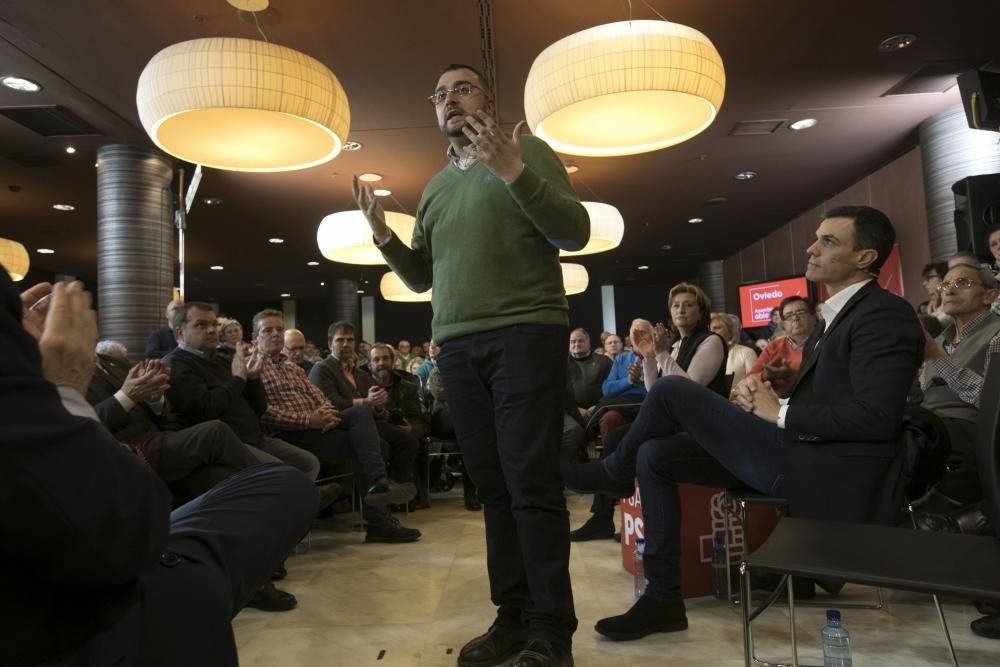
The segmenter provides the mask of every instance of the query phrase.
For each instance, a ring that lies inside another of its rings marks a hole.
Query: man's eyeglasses
[[[452,88],[448,89],[445,88],[437,90],[426,98],[432,106],[438,106],[444,103],[447,98],[448,94],[452,93],[463,98],[468,97],[478,92],[483,92],[482,88],[470,83],[465,82],[458,84]]]
[[[979,284],[977,281],[969,278],[956,278],[955,280],[942,282],[937,286],[937,290],[941,292],[947,291],[953,287],[956,289],[967,289]]]
[[[805,309],[801,309],[790,313],[785,313],[781,314],[782,321],[798,320],[805,316],[814,314],[812,310]]]

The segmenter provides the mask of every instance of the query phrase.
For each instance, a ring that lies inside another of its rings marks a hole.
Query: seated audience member
[[[642,359],[633,351],[619,353],[614,359],[611,370],[602,384],[602,399],[618,399],[624,397],[632,397],[641,402],[647,391],[643,378]],[[602,437],[613,429],[625,424],[627,420],[625,413],[619,410],[609,409],[602,414],[599,421],[599,429]],[[630,333],[641,332],[652,335],[653,327],[648,320],[638,318],[632,321]]]
[[[95,347],[95,353],[100,354],[120,360],[128,362],[128,350],[123,344],[117,341],[106,339],[98,342]]]
[[[662,324],[658,324],[652,334],[642,331],[634,332],[632,336],[636,351],[642,355],[644,381],[648,392],[659,377],[671,375],[686,377],[723,396],[727,395],[725,373],[727,353],[725,340],[708,328],[711,303],[707,295],[696,285],[681,283],[672,288],[669,294],[670,334]]]
[[[34,286],[18,298],[6,271],[0,269],[0,336],[6,353],[0,357],[0,403],[3,457],[0,461],[0,503],[7,509],[0,518],[0,581],[4,594],[0,665],[139,665],[150,667],[185,665],[237,666],[238,656],[231,621],[308,529],[317,506],[317,492],[300,473],[284,466],[257,466],[239,472],[171,514],[171,496],[161,481],[102,426],[83,396],[92,376],[97,327],[89,296],[79,283]],[[51,289],[52,298],[41,307],[29,309]]]
[[[980,266],[981,263],[977,255],[968,251],[962,251],[950,256],[947,261],[947,269],[949,270],[960,264],[964,264],[974,266]]]
[[[421,531],[403,527],[383,506],[390,504],[405,503],[416,494],[413,484],[397,485],[389,479],[380,451],[380,439],[369,409],[364,406],[351,407],[340,413],[307,378],[301,367],[291,362],[282,351],[286,338],[281,311],[269,309],[258,312],[253,319],[254,340],[265,357],[260,373],[268,405],[261,418],[262,427],[271,435],[313,453],[329,469],[347,460],[360,477],[360,487],[368,490],[362,497],[367,506],[367,542],[403,543],[418,540]]]
[[[390,393],[377,384],[371,375],[356,367],[358,358],[355,352],[355,328],[350,322],[338,321],[329,327],[330,356],[314,366],[309,375],[309,379],[338,410],[343,411],[353,406],[368,406],[375,419],[380,438],[386,442],[387,449],[383,449],[383,456],[389,466],[390,477],[398,483],[414,482],[414,468],[419,449],[418,437],[389,420],[390,413],[387,407],[390,399]]]
[[[232,360],[238,345],[244,341],[244,332],[241,324],[237,320],[230,318],[219,318],[219,342],[216,355],[220,363],[230,364]]]
[[[284,346],[282,353],[287,357],[290,362],[295,364],[301,368],[307,376],[314,363],[306,358],[306,342],[303,333],[297,329],[289,329],[284,332]]]
[[[132,366],[125,360],[98,353],[86,397],[95,410],[101,422],[116,438],[136,452],[163,481],[167,482],[176,495],[186,498],[200,495],[237,471],[260,463],[255,456],[225,423],[214,419],[179,431],[172,421],[169,404],[164,397],[170,378],[170,371],[162,360],[148,360]]]
[[[784,329],[786,335],[768,344],[754,364],[747,376],[761,381],[771,382],[771,386],[778,395],[783,395],[801,365],[805,344],[816,329],[818,318],[811,299],[793,295],[784,299],[779,307]]]
[[[405,368],[406,364],[413,358],[411,344],[408,340],[404,339],[400,340],[396,348],[396,353],[395,358],[399,363],[401,368]]]
[[[165,311],[167,326],[151,333],[147,339],[145,351],[145,357],[148,359],[158,359],[163,357],[171,351],[176,348],[177,344],[172,325],[173,316],[177,309],[183,304],[183,300],[175,299],[169,302]]]
[[[993,271],[996,278],[1000,281],[1000,229],[991,232],[986,240],[994,260],[993,265]],[[1000,297],[999,295],[992,305],[992,310],[995,314],[1000,315]]]
[[[305,360],[313,364],[317,363],[323,359],[323,356],[315,344],[310,341],[306,341],[305,346]]]
[[[426,388],[431,371],[436,365],[436,361],[439,351],[438,347],[433,340],[428,342],[427,351],[427,358],[414,371],[414,375],[418,378],[421,388]]]
[[[613,360],[620,354],[621,354],[624,349],[622,339],[617,335],[612,333],[608,335],[603,343],[603,348],[606,355]]]
[[[636,639],[655,632],[686,630],[687,620],[680,588],[680,482],[722,487],[743,486],[788,498],[790,514],[797,517],[866,523],[895,523],[899,514],[895,499],[901,468],[897,453],[901,446],[902,420],[907,393],[921,359],[924,339],[911,305],[881,288],[874,279],[891,250],[896,236],[889,220],[880,211],[864,206],[833,208],[817,228],[816,241],[808,249],[807,279],[824,284],[831,296],[825,304],[826,330],[812,349],[783,399],[755,377],[749,377],[737,388],[736,405],[684,377],[666,376],[654,384],[631,428],[612,455],[598,463],[561,466],[567,486],[580,491],[632,495],[634,477],[638,477],[644,512],[646,592],[626,614],[597,621],[596,631],[614,640]]]
[[[578,328],[571,332],[569,342],[569,359],[567,373],[567,378],[572,388],[575,405],[583,419],[589,418],[603,394],[603,384],[611,372],[612,362],[608,357],[595,355],[591,350],[590,336],[584,329]]]
[[[445,439],[453,442],[457,453],[457,438],[448,405],[443,383],[439,369],[435,365],[431,370],[428,380],[428,386],[427,390],[430,416],[429,433],[433,436]],[[466,509],[472,511],[480,511],[482,508],[476,488],[466,470],[463,461],[461,469],[463,484],[463,492]]]
[[[937,317],[947,324],[949,318],[941,309],[941,294],[937,289],[948,269],[946,262],[933,262],[925,265],[922,271],[922,286],[927,292],[930,299],[918,305],[917,310],[918,314],[928,314]]]
[[[420,403],[418,386],[404,377],[403,372],[395,368],[395,355],[390,346],[380,343],[374,343],[370,353],[370,361],[371,375],[376,384],[387,392],[387,399],[384,406],[386,421],[419,438],[423,437],[426,429]]]
[[[938,288],[942,296],[941,307],[953,320],[939,337],[933,339],[928,336],[924,351],[925,362],[920,374],[920,382],[923,395],[921,406],[939,417],[947,429],[952,452],[962,454],[965,467],[975,467],[976,430],[980,396],[991,353],[1000,351],[1000,316],[993,313],[990,308],[997,296],[997,281],[988,269],[970,265],[958,265],[948,271]]]
[[[727,362],[725,371],[727,376],[732,376],[730,384],[737,385],[750,371],[757,358],[757,353],[750,347],[740,344],[740,327],[738,319],[726,313],[712,313],[710,324],[710,330],[721,336],[728,346]]]
[[[770,323],[765,327],[758,329],[756,333],[757,337],[755,344],[757,348],[763,350],[768,344],[781,338],[784,334],[780,317],[781,312],[779,307],[771,309],[770,318]]]

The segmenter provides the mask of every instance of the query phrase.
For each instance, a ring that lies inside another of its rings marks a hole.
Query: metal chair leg
[[[959,667],[959,663],[955,652],[950,634],[940,601],[937,595],[933,593],[932,597],[945,637],[951,659],[954,666]]]
[[[743,629],[743,636],[745,663],[745,667],[751,667],[755,659],[751,631],[750,610],[750,589],[749,568],[744,560],[740,566],[740,603],[742,615]]]

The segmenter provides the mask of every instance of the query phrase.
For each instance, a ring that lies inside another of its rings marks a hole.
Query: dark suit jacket
[[[267,407],[265,391],[260,378],[247,381],[232,375],[230,368],[222,364],[178,348],[164,358],[171,371],[170,387],[167,392],[167,398],[180,417],[181,425],[187,427],[209,420],[217,419],[227,423],[243,442],[252,445],[260,444],[264,436],[258,420]]]
[[[909,387],[922,361],[924,337],[912,307],[904,300],[883,290],[873,281],[861,288],[845,305],[834,321],[807,343],[808,352],[786,393],[790,400],[784,431],[787,443],[786,488],[792,514],[806,518],[882,523],[894,521],[901,464],[902,417]]]
[[[94,407],[102,423],[121,442],[130,442],[137,438],[166,430],[177,430],[178,424],[174,422],[165,406],[165,412],[159,416],[151,410],[145,402],[140,402],[127,412],[113,395],[122,388],[131,367],[125,359],[99,354],[99,362],[95,366],[91,382],[88,388],[86,398]]]
[[[147,339],[145,353],[146,358],[151,359],[157,359],[165,356],[177,347],[176,337],[170,327],[165,327],[150,334]]]
[[[399,371],[393,371],[393,384],[389,391],[389,400],[387,407],[390,413],[397,413],[407,420],[411,426],[413,435],[420,439],[424,434],[426,427],[419,396],[419,389],[416,383],[408,379]],[[406,374],[415,379],[411,374]]]
[[[369,389],[376,383],[370,374],[355,366],[352,373],[356,386],[352,385],[345,375],[339,360],[331,355],[325,359],[315,364],[308,375],[309,381],[320,389],[331,403],[340,411],[345,410],[353,405],[353,399],[367,397]]]
[[[0,607],[0,665],[31,665],[48,660],[61,660],[60,664],[88,665],[135,664],[126,659],[138,643],[139,576],[145,568],[159,567],[158,558],[166,543],[171,499],[164,485],[95,421],[72,416],[63,408],[55,387],[44,380],[37,345],[20,325],[21,303],[6,271],[0,270],[0,391],[0,503],[0,588],[3,592]]]

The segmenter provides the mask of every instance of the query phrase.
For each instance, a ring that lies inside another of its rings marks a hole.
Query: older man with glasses
[[[784,299],[778,307],[785,336],[771,342],[763,350],[747,376],[770,382],[776,394],[782,395],[801,365],[804,345],[815,329],[818,321],[815,308],[810,298],[794,295]]]
[[[410,250],[386,226],[383,210],[369,187],[354,181],[354,194],[390,267],[417,293],[434,287],[432,335],[441,348],[438,360],[464,462],[478,488],[485,510],[488,569],[497,619],[488,632],[465,645],[457,659],[460,666],[497,665],[516,655],[514,667],[572,665],[571,638],[577,624],[568,569],[569,525],[558,461],[565,384],[568,311],[558,258],[559,249],[580,250],[589,238],[589,220],[558,156],[540,139],[523,135],[523,120],[508,135],[495,120],[496,104],[486,78],[470,65],[449,65],[443,70],[429,99],[448,144],[448,164],[427,186],[420,202]]]

